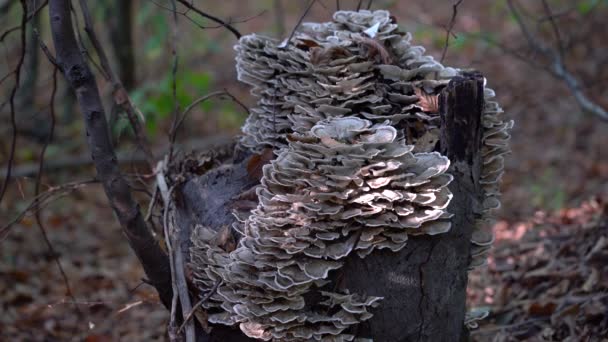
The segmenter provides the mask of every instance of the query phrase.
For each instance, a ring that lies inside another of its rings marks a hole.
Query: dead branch
[[[39,157],[39,165],[35,185],[35,196],[38,197],[40,193],[40,187],[44,168],[45,154],[48,147],[53,138],[55,125],[55,113],[54,108],[57,85],[57,69],[55,66],[53,73],[53,84],[51,92],[50,105],[50,111],[49,115],[51,124],[48,136],[41,150]],[[38,227],[50,253],[55,262],[63,280],[67,296],[71,298],[73,302],[77,302],[70,285],[69,280],[59,258],[59,254],[55,250],[48,236],[41,215],[42,209],[35,207],[34,209],[36,222]],[[81,317],[83,314],[78,306],[74,305],[78,317]],[[37,31],[36,34],[38,36]]]
[[[130,244],[140,261],[148,278],[158,292],[161,300],[165,306],[169,307],[172,296],[171,282],[168,257],[160,247],[148,228],[139,209],[139,205],[134,201],[128,184],[119,170],[117,160],[109,136],[104,110],[94,76],[79,50],[75,35],[70,12],[70,0],[51,0],[49,4],[49,10],[51,29],[58,61],[61,66],[66,79],[76,93],[79,104],[84,117],[88,143],[96,168],[99,179],[103,185],[110,204],[118,218]]]
[[[316,1],[317,0],[310,0],[309,4],[305,10],[292,30],[290,35],[288,39],[283,43],[278,47],[284,48],[287,48],[289,45],[295,33],[310,10]]]
[[[191,1],[183,0],[178,0],[180,4],[193,11],[203,17],[213,21],[221,25],[227,29],[234,34],[238,40],[242,35],[238,30],[228,23],[222,20],[199,9],[193,5]]]
[[[0,42],[3,42],[6,37],[11,33],[20,29],[24,29],[23,22],[19,25],[17,25],[10,28],[4,31],[0,36]],[[31,13],[27,14],[27,16],[25,22],[29,22],[32,18],[38,14],[40,10],[41,10],[48,4],[48,0],[45,0],[37,7]]]
[[[214,97],[219,96],[217,97],[227,96],[232,99],[235,103],[239,104],[247,113],[249,112],[248,108],[234,96],[225,89],[221,91],[216,91],[203,96],[195,100],[187,107],[186,107],[181,116],[178,120],[175,126],[173,134],[176,135],[179,129],[185,120],[189,112],[198,105],[202,102]]]
[[[17,129],[15,107],[15,97],[20,84],[20,79],[22,64],[23,66],[26,50],[26,26],[28,18],[27,4],[26,0],[21,0],[22,11],[21,30],[21,50],[18,62],[13,72],[15,76],[15,83],[11,91],[9,100],[11,128],[12,132],[10,150],[8,159],[6,176],[0,190],[0,203],[3,198],[11,178],[11,173],[14,160],[17,137]]]
[[[170,261],[171,275],[173,295],[171,305],[171,311],[169,327],[170,331],[170,338],[173,339],[173,331],[177,326],[177,303],[179,299],[181,310],[181,317],[185,317],[192,309],[188,288],[184,271],[185,267],[180,242],[173,239],[179,235],[178,227],[169,223],[168,215],[171,205],[171,196],[178,184],[174,184],[168,190],[165,178],[165,162],[159,162],[156,168],[157,187],[159,190],[164,203],[163,220],[163,230]],[[196,342],[195,327],[192,321],[184,321],[182,325],[186,325],[186,342]],[[179,335],[180,329],[175,329],[175,335]]]
[[[464,1],[462,0],[457,0],[452,6],[452,15],[449,23],[446,29],[446,35],[445,42],[442,53],[440,61],[442,64],[444,60],[448,49],[450,36],[453,34],[452,31],[454,26],[458,11],[458,6]]]
[[[210,291],[194,305],[190,311],[186,316],[181,326],[179,327],[178,332],[181,332],[185,326],[187,322],[189,322],[194,314],[201,306],[203,304],[217,291],[218,287],[222,284],[222,279],[218,280]]]
[[[50,63],[58,70],[60,66],[58,64],[56,60],[44,42],[40,36],[38,30],[34,28],[34,33],[37,39],[41,49],[47,58]]]
[[[8,235],[12,227],[19,222],[28,214],[42,209],[59,198],[67,195],[90,184],[97,183],[98,179],[86,179],[88,180],[72,182],[57,186],[54,186],[36,196],[28,205],[27,207],[18,214],[10,221],[0,228],[0,242],[4,240]]]
[[[516,7],[513,0],[507,0],[507,4],[509,9],[531,49],[547,59],[549,61],[548,72],[555,77],[560,80],[566,85],[573,95],[581,108],[585,111],[595,115],[603,120],[608,121],[608,111],[592,100],[584,93],[584,88],[579,81],[568,69],[564,63],[560,53],[552,48],[546,45],[531,32],[522,18],[519,11]],[[552,15],[549,7],[545,6],[547,16],[551,17]],[[556,39],[562,40],[556,32]],[[558,46],[564,43],[558,42]]]
[[[171,0],[173,21],[171,44],[172,64],[172,89],[173,111],[171,129],[169,133],[169,149],[168,160],[171,161],[173,156],[173,150],[176,138],[176,126],[178,122],[179,112],[179,103],[177,99],[177,77],[178,63],[179,61],[177,51],[177,43],[178,35],[177,28],[178,24],[176,4],[175,0]]]
[[[176,11],[176,13],[184,17],[193,24],[202,29],[212,29],[225,28],[225,25],[230,25],[240,23],[244,23],[256,18],[266,13],[266,10],[263,10],[256,14],[240,19],[234,19],[230,18],[225,24],[220,24],[212,26],[204,26],[196,21],[192,17],[188,15],[192,10],[187,8],[185,11]],[[154,0],[150,0],[154,5],[160,8],[168,11],[173,12],[172,9],[159,3]]]

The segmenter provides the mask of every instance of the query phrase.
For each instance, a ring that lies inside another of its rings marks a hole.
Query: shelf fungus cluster
[[[276,159],[264,167],[262,183],[258,190],[259,205],[245,221],[236,227],[243,236],[237,248],[229,254],[213,247],[213,234],[201,226],[194,250],[195,263],[209,266],[196,276],[207,287],[220,280],[224,283],[207,306],[219,305],[225,312],[209,316],[210,322],[231,324],[240,323],[241,329],[250,336],[264,339],[291,340],[351,340],[353,336],[342,333],[349,327],[371,317],[368,309],[378,304],[381,298],[335,293],[323,289],[332,270],[340,269],[346,256],[356,252],[362,257],[377,249],[387,248],[396,251],[404,247],[410,235],[443,233],[450,229],[449,215],[445,210],[452,196],[447,186],[453,177],[446,173],[450,160],[436,152],[413,153],[413,146],[398,138],[397,130],[387,123],[373,124],[368,120],[355,117],[325,119],[313,126],[308,134],[291,137],[288,146],[282,149]],[[317,303],[306,297],[313,293],[321,297]]]
[[[281,42],[257,35],[243,36],[236,47],[238,78],[253,87],[252,92],[259,100],[243,128],[242,145],[255,153],[271,148],[277,157],[264,167],[261,185],[257,188],[258,206],[232,227],[242,235],[235,248],[226,250],[221,242],[222,230],[199,226],[193,233],[191,255],[195,281],[204,292],[218,284],[217,291],[203,304],[211,323],[239,326],[248,336],[265,340],[288,341],[357,341],[350,328],[372,317],[370,309],[381,304],[381,298],[339,291],[328,283],[347,257],[354,254],[364,257],[376,249],[401,250],[412,236],[441,234],[450,230],[450,215],[446,209],[452,197],[448,185],[451,181],[448,158],[435,151],[441,122],[435,98],[460,70],[443,66],[410,42],[411,36],[402,32],[387,11],[338,11],[329,23],[304,23],[291,40]],[[500,106],[491,100],[494,91],[485,88],[482,183],[484,190],[484,215],[473,233],[472,266],[479,265],[494,238],[484,227],[492,210],[499,206],[498,183],[502,174],[504,154],[508,152],[508,132],[513,123],[502,121]]]

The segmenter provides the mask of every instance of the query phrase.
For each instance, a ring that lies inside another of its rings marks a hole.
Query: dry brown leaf
[[[426,94],[423,90],[419,88],[415,88],[414,90],[419,99],[418,104],[424,112],[433,113],[439,113],[439,94],[433,95]]]

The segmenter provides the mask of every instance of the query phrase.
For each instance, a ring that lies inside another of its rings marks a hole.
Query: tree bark
[[[54,44],[57,55],[57,61],[67,81],[75,93],[84,118],[87,140],[96,169],[98,178],[102,182],[105,192],[114,211],[132,248],[142,264],[149,281],[157,290],[161,300],[165,306],[170,307],[172,297],[170,271],[168,258],[152,235],[145,222],[137,204],[132,197],[129,185],[120,172],[114,150],[109,138],[107,122],[94,75],[90,70],[77,44],[70,14],[70,0],[51,0],[49,6],[50,22]]]
[[[384,342],[407,341],[457,341],[467,334],[464,323],[468,265],[470,260],[470,240],[475,220],[480,214],[481,189],[479,183],[481,164],[480,152],[482,128],[481,122],[483,106],[483,78],[478,74],[467,74],[452,80],[440,96],[440,108],[442,127],[439,151],[451,160],[450,172],[455,177],[449,187],[454,196],[448,209],[453,215],[451,232],[434,236],[412,237],[404,249],[396,253],[385,250],[375,251],[363,259],[355,255],[349,257],[343,268],[333,275],[337,289],[347,289],[352,293],[385,297],[380,306],[372,311],[374,315],[370,320],[362,323],[354,333],[358,337],[365,337]],[[181,227],[188,227],[188,231],[196,224],[219,228],[235,221],[229,212],[234,196],[256,184],[247,178],[245,162],[223,166],[191,180],[180,189],[177,218]],[[236,332],[224,327],[220,327],[212,332],[212,339],[227,331],[232,334],[228,340],[235,341],[248,340]]]
[[[127,91],[132,91],[136,82],[136,73],[134,53],[134,46],[132,36],[132,31],[133,1],[118,0],[109,5],[106,9],[107,13],[107,19],[110,20],[110,34],[113,51],[117,61],[118,77]]]
[[[479,184],[481,161],[481,119],[483,107],[483,82],[480,75],[472,74],[453,79],[440,96],[441,129],[440,152],[451,160],[450,173],[455,177],[449,187],[454,196],[448,208],[449,212],[453,214],[451,230],[447,233],[434,236],[423,236],[411,238],[405,248],[397,253],[386,251],[375,251],[363,260],[355,256],[350,258],[342,269],[341,287],[355,293],[385,297],[379,307],[373,311],[374,317],[360,326],[357,336],[373,338],[378,341],[458,341],[463,334],[468,266],[470,258],[470,241],[475,220],[480,213],[481,188]]]

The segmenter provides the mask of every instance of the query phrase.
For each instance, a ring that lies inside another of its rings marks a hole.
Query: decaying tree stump
[[[359,325],[355,335],[381,341],[455,341],[465,334],[464,323],[467,276],[471,235],[475,220],[480,214],[481,189],[479,183],[480,178],[483,98],[483,79],[478,73],[455,77],[442,92],[440,98],[441,125],[440,152],[449,157],[451,164],[449,172],[455,177],[449,187],[454,196],[447,210],[454,215],[451,219],[452,227],[449,233],[430,236],[425,235],[410,238],[405,248],[396,253],[386,250],[376,250],[363,259],[356,255],[349,256],[343,268],[330,275],[336,288],[366,295],[384,297],[380,306],[372,310],[373,317]],[[188,241],[187,235],[196,224],[218,228],[231,224],[234,220],[230,212],[234,205],[236,196],[256,185],[258,181],[248,176],[246,161],[224,165],[200,176],[191,179],[178,190],[176,222],[185,230],[183,250],[187,250]],[[210,340],[243,341],[250,340],[238,331],[222,326],[217,326],[212,331]]]
[[[454,78],[440,96],[440,110],[442,118],[442,129],[440,143],[441,153],[451,159],[450,173],[455,177],[449,187],[454,196],[447,210],[453,214],[451,230],[445,234],[415,237],[409,240],[405,248],[396,253],[382,250],[373,253],[364,259],[353,257],[346,264],[342,270],[344,278],[341,284],[350,291],[385,297],[382,303],[374,312],[374,317],[367,322],[363,322],[360,334],[378,341],[456,341],[463,331],[470,242],[475,216],[479,214],[479,207],[481,194],[479,184],[480,172],[481,120],[483,105],[483,80],[478,74]]]

